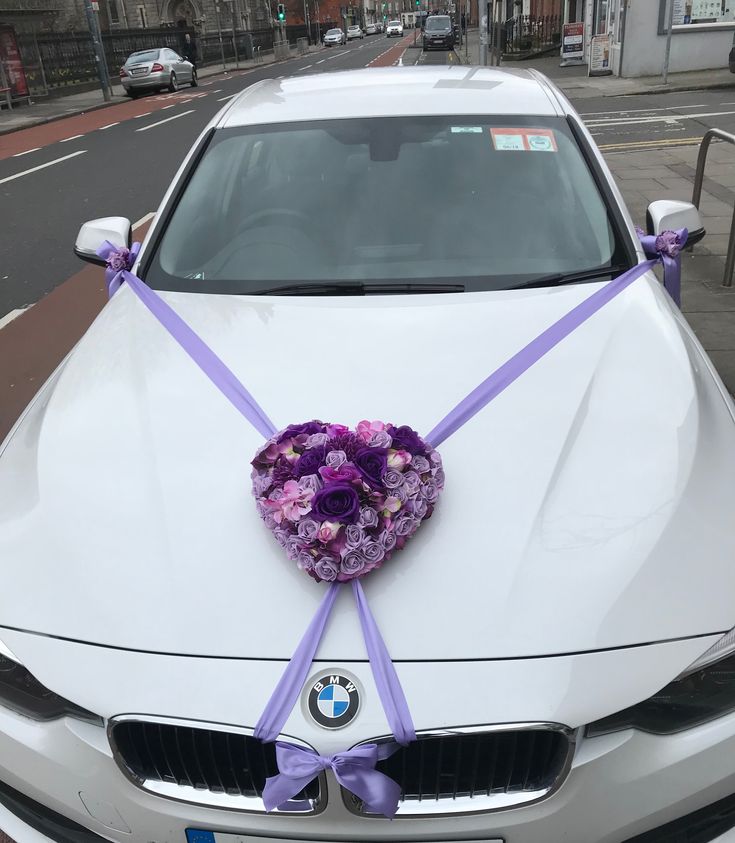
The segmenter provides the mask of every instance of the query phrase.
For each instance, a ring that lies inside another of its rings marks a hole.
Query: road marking
[[[301,68],[300,67],[300,71],[307,70],[305,69],[309,69],[314,66],[311,64],[306,66],[305,66]]]
[[[713,112],[685,115],[680,115],[676,117],[670,115],[664,116],[644,117],[616,120],[601,120],[588,122],[586,126],[594,126],[597,128],[605,126],[634,125],[638,125],[656,122],[669,122],[673,120],[677,121],[693,119],[699,119],[707,117],[723,116],[735,114],[735,111],[723,111],[721,112]]]
[[[630,109],[615,111],[589,112],[580,114],[583,118],[588,116],[603,115],[628,114],[643,112],[651,112],[669,110],[674,110],[684,108],[701,108],[706,107],[706,104],[701,104],[697,105],[680,106],[664,107],[658,107],[634,109]],[[735,103],[721,103],[721,105],[735,105]]]
[[[84,137],[83,133],[73,136],[60,140],[59,142],[62,143],[68,142],[79,138]]]
[[[0,318],[0,329],[4,328],[8,324],[19,316],[33,305],[30,305],[24,308],[15,309],[6,314],[4,317]]]
[[[119,121],[100,127],[100,130],[105,130],[113,127],[120,124],[118,123],[121,121]]]
[[[189,111],[182,112],[178,114],[154,123],[153,124],[149,124],[134,131],[137,132],[146,131],[153,128],[176,119],[178,119],[189,114],[194,113],[194,110],[187,110]]]
[[[0,179],[0,185],[30,174],[86,153],[86,150],[81,150],[71,154],[61,157],[37,166],[13,175]]]
[[[160,110],[166,110],[175,107],[176,104],[172,104],[170,105],[165,106]]]
[[[17,153],[12,156],[13,157],[20,157],[27,154],[37,151],[41,149],[41,147],[37,147],[35,148],[29,149],[23,152]]]
[[[327,59],[323,59],[318,61],[317,60],[316,64],[320,64],[325,62],[326,60]]]
[[[133,230],[143,225],[155,216],[155,212],[149,212],[131,225]]]
[[[237,96],[237,94],[233,94],[220,98],[217,99],[218,102],[222,102],[230,99],[236,96]]]
[[[145,113],[137,115],[134,115],[133,119],[137,119],[148,116],[153,112],[145,112]]]
[[[218,93],[222,92],[223,89],[216,89],[211,93]]]

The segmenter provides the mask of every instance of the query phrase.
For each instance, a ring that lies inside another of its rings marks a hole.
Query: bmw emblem
[[[348,725],[356,716],[360,707],[360,694],[355,679],[342,673],[329,672],[312,679],[307,687],[307,692],[305,702],[311,717],[317,724],[327,729],[337,729]]]

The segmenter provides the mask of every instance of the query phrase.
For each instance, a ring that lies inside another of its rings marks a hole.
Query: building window
[[[729,29],[735,27],[735,2],[731,0],[671,0],[673,4],[673,26],[680,31],[686,31],[699,28],[722,28]],[[659,34],[665,33],[668,20],[668,5],[667,0],[660,0],[659,17]]]
[[[119,24],[120,22],[119,12],[117,4],[117,0],[109,0],[109,16],[111,24]]]
[[[139,20],[140,28],[147,28],[147,21],[145,7],[143,6],[138,6],[137,8]]]

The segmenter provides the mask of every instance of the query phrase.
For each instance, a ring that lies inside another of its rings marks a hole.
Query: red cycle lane
[[[383,52],[366,66],[373,68],[378,67],[387,67],[396,65],[399,61],[410,44],[413,43],[414,33],[412,32],[401,39],[392,47]]]

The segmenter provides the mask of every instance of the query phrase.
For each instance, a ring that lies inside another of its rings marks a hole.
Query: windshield
[[[127,63],[149,62],[154,61],[159,58],[159,50],[149,50],[134,53],[129,56]]]
[[[328,37],[329,36],[337,36],[342,34],[342,30],[336,29],[332,29],[327,32]]]
[[[450,28],[450,21],[448,17],[438,17],[437,16],[428,18],[426,25],[426,30],[442,30]]]
[[[504,289],[556,273],[572,273],[617,266],[626,260],[624,246],[617,240],[605,203],[564,118],[441,117],[346,119],[217,130],[164,228],[144,273],[149,284],[160,289],[247,294],[304,282],[348,282],[392,284],[450,282],[466,290]]]
[[[395,21],[390,21],[388,25],[391,26],[399,26],[401,25],[400,21],[397,21],[393,20]]]

